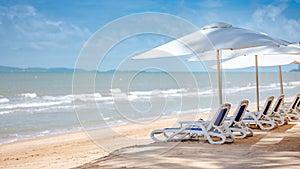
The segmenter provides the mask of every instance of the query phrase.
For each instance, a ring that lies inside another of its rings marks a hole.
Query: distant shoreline
[[[134,72],[134,73],[138,72],[149,73],[208,73],[204,71],[180,72],[181,71],[175,72],[171,71],[169,72],[159,71],[155,71],[149,70],[149,71],[129,70],[110,70],[104,71],[94,70],[76,69],[59,67],[55,68],[48,68],[34,67],[24,68],[5,66],[1,66],[0,64],[0,73],[75,73],[117,73],[115,72],[129,73]],[[255,72],[253,71],[246,71],[240,70],[242,71],[237,71],[223,70],[223,72],[228,73],[244,73]],[[291,70],[283,73],[296,72],[300,72],[300,69],[293,69]],[[277,73],[274,71],[262,71],[259,73]],[[218,71],[214,70],[216,71],[210,71],[210,73],[215,73]]]

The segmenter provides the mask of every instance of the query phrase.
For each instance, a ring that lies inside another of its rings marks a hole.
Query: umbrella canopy
[[[169,42],[165,44],[132,57],[132,59],[148,59],[179,56],[194,54],[200,54],[206,52],[210,52],[218,50],[231,49],[231,50],[244,48],[248,48],[260,46],[271,46],[284,44],[285,45],[289,44],[288,42],[272,38],[265,34],[256,32],[241,28],[233,27],[229,24],[223,23],[217,23],[206,26],[199,30],[175,40]],[[217,59],[208,53],[207,58],[201,58],[207,60],[212,60]]]
[[[241,49],[237,50],[222,50],[222,59],[226,59],[230,58],[237,57],[247,54],[248,55],[267,54],[270,55],[287,53],[290,54],[299,54],[300,50],[300,46],[295,44],[288,44],[284,42],[286,41],[280,41],[284,43],[284,45],[281,45],[277,47],[271,46],[262,46],[258,47]],[[216,51],[212,50],[211,50],[192,57],[187,60],[190,61],[210,60],[210,59],[215,57],[216,55]]]
[[[299,55],[295,54],[267,54],[249,55],[245,55],[231,59],[222,63],[222,68],[225,69],[235,69],[251,67],[256,66],[255,61],[256,55],[259,66],[274,66],[292,64],[299,64],[300,62],[300,52]]]
[[[288,44],[287,42],[272,38],[266,35],[266,34],[254,32],[249,30],[235,27],[232,27],[232,25],[224,23],[216,23],[204,27],[201,29],[195,32],[155,48],[151,50],[145,52],[133,57],[132,59],[143,59],[158,58],[180,56],[193,54],[198,56],[202,53],[210,51],[214,51],[215,55],[207,55],[207,57],[203,57],[203,60],[217,60],[218,66],[218,83],[219,99],[219,103],[222,104],[222,86],[221,71],[220,60],[221,50],[227,49],[232,50],[238,49],[255,47],[262,46],[278,46],[284,44],[284,45]]]
[[[279,64],[280,81],[281,87],[281,92],[283,95],[282,74],[281,69],[281,65],[294,64],[299,64],[300,62],[300,47],[292,44],[292,45],[277,47],[260,47],[249,49],[242,49],[238,51],[230,51],[225,54],[227,54],[226,58],[232,57],[236,57],[222,63],[222,68],[225,69],[236,69],[250,67],[255,66],[256,68],[256,86],[257,104],[257,108],[259,111],[259,93],[258,70],[258,66],[278,66]],[[202,57],[196,56],[198,57],[193,57],[189,59],[193,61],[194,61]],[[246,54],[239,56],[238,56],[241,52]],[[214,68],[218,67],[218,65],[217,64]]]

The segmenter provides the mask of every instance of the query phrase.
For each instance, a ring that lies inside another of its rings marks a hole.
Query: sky
[[[177,16],[200,28],[206,25],[216,22],[224,22],[229,23],[235,26],[253,30],[259,32],[263,32],[275,37],[293,42],[300,42],[300,0],[203,0],[199,1],[193,0],[112,0],[89,0],[85,1],[79,0],[42,0],[38,1],[34,0],[1,0],[0,5],[0,65],[6,66],[23,67],[64,67],[73,68],[75,65],[81,50],[92,35],[107,25],[122,17],[138,13],[153,12],[165,13]],[[154,35],[152,36],[147,35],[143,36],[129,38],[122,43],[115,46],[107,55],[98,68],[105,71],[106,70],[116,69],[125,58],[134,53],[149,49],[165,43],[172,39]],[[187,63],[192,70],[199,71],[204,69],[197,63]],[[284,70],[287,70],[298,67],[295,65],[284,66]],[[274,68],[264,68],[264,70],[278,70]],[[137,62],[142,65],[146,63]]]

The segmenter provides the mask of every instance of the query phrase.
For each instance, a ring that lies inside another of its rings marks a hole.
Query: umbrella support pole
[[[219,50],[217,50],[217,60],[218,76],[218,84],[219,100],[219,104],[221,105],[223,103],[222,98],[222,75],[221,60],[220,62],[221,58],[220,59],[221,55],[221,51]]]
[[[283,87],[282,73],[282,66],[280,65],[278,66],[279,72],[279,74],[280,78],[279,76],[280,80],[280,84],[281,94],[284,94]]]
[[[257,111],[259,111],[260,110],[259,105],[260,107],[259,100],[259,85],[258,70],[258,57],[259,56],[255,55],[255,61],[256,75],[256,92],[257,106]]]

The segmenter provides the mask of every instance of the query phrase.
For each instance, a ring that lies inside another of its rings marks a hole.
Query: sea
[[[200,113],[214,110],[218,107],[219,101],[217,77],[217,73],[205,73],[207,72],[194,73],[172,72],[174,73],[158,72],[111,72],[48,73],[0,73],[0,144],[35,138],[55,135],[124,124],[139,123],[139,124],[150,123],[161,118],[176,117],[191,113]],[[235,106],[243,99],[249,99],[252,105],[257,104],[256,99],[256,90],[255,73],[251,72],[227,72],[222,75],[223,102],[228,102]],[[259,74],[259,82],[260,104],[262,105],[267,96],[272,95],[276,97],[280,94],[280,80],[278,72],[265,72]],[[283,81],[284,93],[287,98],[293,97],[300,92],[300,72],[285,72],[283,75]]]

